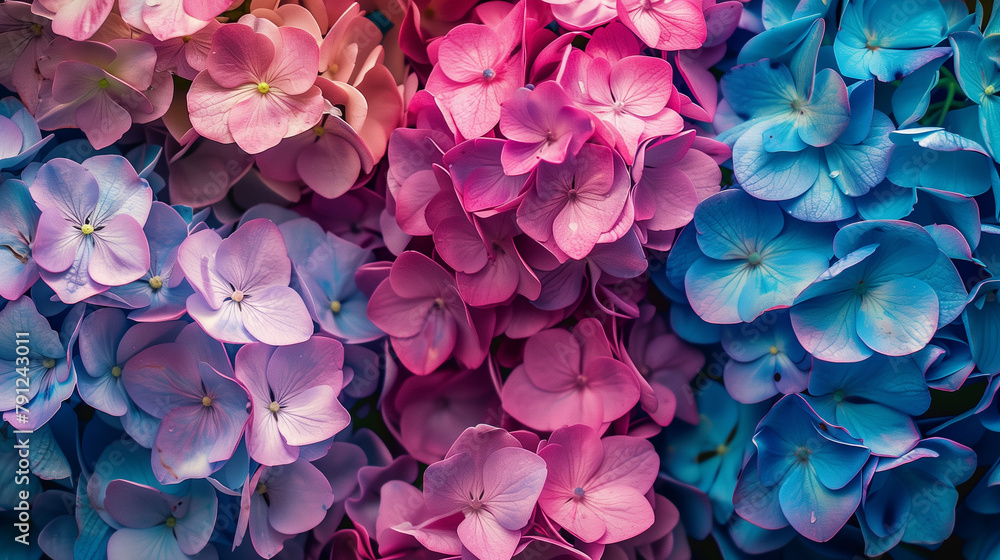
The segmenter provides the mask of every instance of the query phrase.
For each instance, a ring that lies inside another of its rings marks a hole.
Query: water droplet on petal
[[[817,520],[814,510],[812,513],[811,511],[810,522],[811,524],[815,524]]]

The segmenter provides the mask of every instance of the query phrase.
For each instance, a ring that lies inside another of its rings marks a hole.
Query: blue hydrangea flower
[[[7,179],[0,184],[0,297],[9,300],[16,300],[39,279],[38,267],[33,258],[31,250],[37,229],[40,212],[35,205],[24,182],[14,179]]]
[[[892,132],[890,138],[895,147],[889,162],[887,178],[897,185],[913,188],[921,187],[955,193],[970,197],[986,193],[991,187],[1000,188],[1000,180],[990,155],[978,142],[942,128],[932,127],[921,127]]]
[[[4,411],[3,419],[20,429],[30,430],[39,428],[55,415],[63,401],[70,398],[76,385],[76,375],[69,361],[69,351],[76,338],[83,312],[83,305],[74,307],[64,319],[59,334],[52,330],[48,322],[36,309],[30,298],[24,296],[9,303],[0,313],[0,337],[10,342],[0,347],[0,382],[12,389],[0,397],[0,410]],[[27,402],[17,402],[16,381],[17,377],[27,377],[28,383]],[[18,332],[29,333],[27,343],[28,353],[23,356],[16,354]],[[29,410],[27,423],[18,416],[17,405]],[[22,375],[17,368],[26,368]],[[17,359],[26,358],[27,364]]]
[[[740,516],[765,529],[779,529],[790,525],[803,536],[812,540],[823,542],[831,539],[854,514],[862,499],[863,489],[874,470],[875,461],[869,461],[870,451],[843,428],[827,423],[798,395],[789,395],[779,400],[760,423],[753,440],[757,450],[744,467],[733,497],[735,510]]]
[[[766,123],[755,125],[737,140],[733,148],[734,175],[746,192],[760,199],[782,201],[781,206],[794,217],[808,221],[833,221],[849,218],[857,212],[854,199],[867,193],[884,179],[892,146],[888,136],[893,130],[892,121],[883,113],[874,109],[874,82],[868,81],[853,85],[850,95],[850,124],[835,141],[822,147],[807,147],[800,151],[769,151],[765,146]]]
[[[775,60],[765,59],[735,67],[720,80],[723,96],[738,117],[744,119],[744,123],[724,132],[718,139],[732,142],[750,128],[761,125],[752,132],[759,136],[763,150],[770,152],[790,152],[802,150],[809,146],[824,146],[833,142],[847,129],[850,118],[847,87],[841,77],[830,68],[816,71],[816,62],[825,26],[823,20],[816,19],[786,65]]]
[[[701,255],[697,242],[696,228],[692,225],[688,225],[679,234],[665,261],[650,260],[650,277],[654,284],[671,302],[669,314],[671,330],[684,340],[696,344],[714,344],[720,341],[720,325],[706,322],[695,313],[689,304],[684,291],[684,279],[689,268]]]
[[[949,39],[955,51],[955,62],[956,76],[967,98],[978,106],[979,110],[978,122],[987,147],[994,157],[1000,157],[1000,22],[995,12],[985,38],[976,31],[956,33]]]
[[[804,19],[824,18],[833,2],[821,0],[763,0],[761,7],[761,16],[765,29],[777,28],[795,20]]]
[[[910,222],[873,220],[848,225],[838,232],[834,242],[835,255],[841,258],[799,295],[790,311],[793,328],[804,348],[820,360],[840,362],[856,362],[878,353],[900,357],[924,348],[938,329],[954,320],[962,311],[967,295],[957,270],[924,228]]]
[[[693,262],[685,275],[685,290],[692,308],[703,320],[714,323],[729,324],[751,321],[768,309],[790,305],[796,296],[827,267],[831,254],[832,227],[820,224],[808,224],[786,217],[776,204],[758,200],[737,189],[731,189],[709,197],[696,208],[694,219],[698,245],[702,256]]]
[[[700,421],[694,426],[680,422],[674,422],[665,431],[665,446],[661,452],[662,470],[671,477],[705,492],[711,500],[714,517],[718,523],[725,523],[733,514],[733,494],[740,469],[758,422],[768,409],[767,405],[741,405],[728,396],[724,387],[718,383],[710,383],[695,395]]]
[[[54,136],[50,134],[43,139],[38,126],[34,119],[22,103],[13,97],[0,98],[0,169],[16,169],[32,159]]]
[[[791,326],[787,311],[777,310],[765,313],[751,323],[723,327],[721,343],[729,359],[724,368],[725,387],[733,398],[742,403],[754,403],[763,401],[777,394],[789,394],[803,391],[807,388],[812,360],[799,343]]]
[[[939,2],[923,2],[915,9],[907,9],[896,0],[853,0],[846,5],[834,43],[834,49],[839,67],[844,76],[862,80],[874,77],[883,82],[889,82],[903,78],[934,59],[947,56],[951,53],[951,48],[934,46],[946,39],[950,27],[947,14]]]
[[[865,496],[864,502],[856,513],[865,539],[865,553],[869,556],[880,556],[901,542],[930,546],[938,545],[950,536],[955,522],[955,510],[959,495],[955,487],[969,478],[977,467],[976,454],[969,448],[947,439],[931,438],[920,441],[917,447],[898,459],[880,460]]]
[[[944,391],[953,392],[962,387],[966,380],[976,367],[976,362],[973,356],[968,339],[961,326],[952,323],[939,330],[927,347],[913,355],[913,359],[919,364],[921,368],[926,370],[924,376],[930,388]]]
[[[367,315],[368,296],[358,288],[354,274],[362,264],[374,261],[372,250],[364,249],[323,230],[317,223],[307,218],[299,218],[282,224],[280,228],[296,273],[297,287],[313,318],[320,326],[321,330],[350,343],[362,343],[380,338],[385,334],[372,324]]]
[[[921,368],[910,357],[888,357],[877,355],[860,362],[845,364],[815,360],[809,383],[809,396],[805,399],[820,416],[842,427],[868,447],[873,455],[899,457],[914,447],[921,436],[912,417],[926,411],[930,404],[930,394]]]

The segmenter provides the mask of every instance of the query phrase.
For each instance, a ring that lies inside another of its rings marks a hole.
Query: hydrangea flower
[[[893,132],[890,137],[895,146],[889,165],[887,178],[894,184],[904,187],[934,189],[973,197],[983,194],[992,187],[1000,187],[1000,180],[989,152],[978,142],[942,128],[930,127],[918,127]]]
[[[37,124],[23,104],[13,97],[0,99],[0,169],[15,169],[21,167],[38,153],[54,136],[50,135],[43,139],[41,135]]]
[[[208,26],[213,27],[214,18],[226,11],[232,4],[232,0],[168,0],[152,3],[135,0],[119,0],[119,9],[124,20],[132,27],[151,34],[158,39],[163,40],[174,38],[193,36]],[[44,0],[49,3],[54,0]]]
[[[0,350],[0,362],[5,366],[0,378],[12,388],[28,388],[27,392],[11,390],[0,401],[0,408],[3,412],[3,419],[18,429],[31,430],[41,427],[55,415],[63,401],[70,397],[76,384],[76,374],[71,365],[71,350],[77,336],[84,306],[75,307],[65,318],[59,332],[53,331],[48,322],[38,311],[29,297],[23,296],[8,303],[0,312],[0,333],[12,342]],[[26,422],[19,409],[29,409]],[[26,338],[16,333],[29,333],[23,344],[17,341]],[[19,347],[27,348],[27,354],[16,352]]]
[[[255,219],[244,224],[224,240],[215,231],[207,229],[192,234],[179,246],[177,262],[195,292],[187,300],[187,312],[215,339],[230,343],[261,342],[275,346],[304,342],[313,332],[312,322],[301,297],[290,287],[291,267],[285,243],[277,226],[267,219]]]
[[[698,206],[694,218],[700,257],[693,262],[685,275],[685,291],[693,309],[704,321],[727,324],[752,321],[768,309],[790,305],[798,294],[827,267],[832,251],[830,240],[831,230],[824,226],[803,223],[786,217],[776,204],[760,201],[739,190],[733,189],[713,195]]]
[[[99,150],[119,140],[134,123],[147,123],[162,117],[170,106],[173,93],[173,81],[169,74],[155,71],[156,53],[151,45],[131,39],[113,39],[106,44],[97,42],[73,42],[63,38],[56,38],[39,61],[39,73],[44,80],[35,116],[41,129],[79,128],[85,132],[89,141]]]
[[[567,156],[563,163],[556,165],[544,161],[539,164],[534,187],[530,189],[517,210],[517,223],[525,233],[541,243],[551,242],[571,259],[584,259],[597,243],[618,240],[631,224],[633,218],[628,200],[631,185],[624,163],[611,149],[593,144],[585,144],[575,156]]]
[[[944,438],[929,438],[920,441],[917,447],[897,459],[880,461],[868,489],[862,506],[857,512],[865,542],[865,554],[877,557],[902,542],[933,547],[949,537],[955,524],[955,510],[959,495],[955,487],[968,479],[976,469],[976,454],[966,446]]]
[[[904,10],[892,0],[853,0],[845,5],[841,23],[834,41],[834,49],[839,67],[845,76],[862,80],[874,77],[883,82],[898,80],[936,58],[948,56],[952,50],[947,47],[934,47],[946,38],[950,27],[944,7],[939,3],[932,3],[915,10]]]
[[[244,483],[241,495],[240,510],[233,547],[234,551],[246,535],[248,526],[251,541],[256,552],[265,558],[272,558],[284,548],[284,542],[295,535],[308,531],[320,523],[334,500],[333,492],[325,476],[313,465],[307,461],[300,459],[290,464],[276,467],[261,466]]]
[[[308,219],[295,219],[278,226],[289,249],[289,256],[296,274],[298,288],[313,319],[323,331],[350,343],[362,343],[382,337],[383,332],[373,325],[366,312],[369,297],[360,289],[354,275],[360,267],[374,259],[372,251],[357,246],[329,232],[324,232],[318,224]]]
[[[38,79],[38,59],[55,37],[49,19],[32,13],[32,4],[25,2],[11,0],[0,4],[0,39],[5,46],[4,55],[0,61],[0,83],[9,90],[18,92],[21,99],[30,112],[34,113],[38,102],[38,95],[41,84]]]
[[[429,513],[439,518],[461,514],[462,518],[455,529],[460,543],[460,550],[443,552],[459,555],[464,550],[482,560],[506,560],[513,556],[521,536],[521,529],[528,524],[546,478],[546,462],[530,451],[523,449],[515,438],[501,429],[481,425],[466,430],[455,442],[444,460],[428,467],[424,474],[424,500]],[[415,536],[433,551],[436,547],[423,541],[431,536],[417,528]]]
[[[523,3],[518,3],[500,28],[494,29],[486,25],[464,24],[454,28],[442,39],[438,52],[438,61],[428,78],[426,89],[437,98],[450,114],[459,133],[467,139],[482,136],[496,125],[501,116],[501,101],[510,98],[524,82],[523,51],[513,52],[521,37],[521,21],[517,14],[523,15]]]
[[[546,515],[575,536],[586,542],[613,543],[637,536],[653,524],[655,513],[644,495],[650,490],[658,472],[658,458],[651,444],[644,439],[626,436],[610,436],[602,439],[593,428],[581,424],[556,429],[538,453],[545,461],[548,471],[544,487],[539,497],[539,505]]]
[[[814,541],[823,542],[830,540],[854,514],[861,501],[864,489],[873,472],[875,463],[869,461],[869,450],[842,428],[825,422],[799,395],[788,395],[775,404],[759,425],[753,439],[757,451],[744,466],[733,499],[736,512],[742,517],[763,528],[774,530],[790,525],[802,535]]]
[[[39,279],[39,269],[32,253],[40,212],[32,200],[27,186],[21,180],[9,179],[0,183],[0,241],[0,296],[7,300],[16,300]]]
[[[124,365],[122,375],[127,393],[138,406],[161,422],[155,438],[152,466],[157,479],[165,484],[209,476],[232,456],[241,438],[249,416],[247,409],[250,400],[247,390],[235,380],[231,364],[222,344],[206,335],[196,324],[184,328],[175,341],[150,347],[134,356]]]
[[[572,332],[559,328],[544,330],[529,338],[525,346],[524,364],[516,367],[504,384],[501,397],[505,411],[519,421],[537,430],[550,431],[567,424],[582,424],[597,429],[623,415],[637,403],[640,395],[639,384],[629,367],[614,358],[603,328],[596,319],[588,318],[579,322]],[[546,402],[548,406],[538,407],[538,402]]]
[[[350,413],[336,400],[343,386],[343,346],[336,340],[318,337],[313,337],[303,343],[275,348],[259,343],[246,344],[237,352],[235,363],[235,378],[248,389],[251,398],[252,418],[246,429],[247,448],[251,458],[265,466],[282,465],[294,462],[300,455],[300,447],[316,443],[331,438],[350,423]]]
[[[796,338],[786,311],[772,311],[762,315],[750,323],[723,327],[721,342],[723,348],[730,359],[724,366],[725,387],[733,398],[742,403],[762,402],[778,394],[789,394],[804,391],[808,386],[812,361]]]
[[[963,91],[970,100],[978,106],[979,116],[978,123],[986,145],[995,158],[1000,156],[1000,140],[997,136],[997,130],[1000,126],[1000,66],[997,62],[997,54],[1000,50],[1000,40],[997,36],[1000,20],[994,12],[985,38],[974,31],[953,34],[949,38],[955,53],[955,64],[956,76]]]
[[[619,20],[631,29],[646,44],[653,48],[664,50],[694,49],[700,47],[707,37],[707,29],[701,4],[694,0],[617,0],[616,8]]]
[[[177,265],[177,249],[188,236],[188,224],[175,209],[159,201],[154,201],[143,229],[150,249],[150,268],[137,280],[121,286],[112,287],[98,295],[88,298],[88,302],[113,307],[132,309],[128,315],[130,320],[145,322],[170,321],[178,319],[186,312],[186,300],[193,292]]]
[[[418,374],[427,374],[441,366],[453,354],[465,367],[477,368],[485,358],[488,341],[492,335],[494,317],[492,312],[472,314],[458,293],[454,278],[439,265],[420,253],[407,250],[393,263],[387,278],[378,285],[368,302],[368,315],[371,321],[390,336],[391,344],[402,362],[408,369]]]
[[[149,247],[142,228],[150,211],[152,195],[148,182],[140,177],[124,157],[112,155],[100,155],[85,160],[82,164],[66,159],[58,158],[48,161],[39,168],[30,187],[30,193],[41,212],[31,253],[41,270],[41,277],[65,303],[75,303],[107,290],[110,286],[119,286],[136,280],[146,272],[150,263]]]
[[[187,493],[180,495],[170,495],[152,487],[124,480],[114,480],[108,484],[104,501],[104,506],[109,515],[124,527],[111,534],[107,551],[109,560],[121,560],[133,558],[137,555],[152,560],[208,559],[218,557],[209,542],[216,521],[218,501],[214,488],[205,480],[193,480]]]
[[[926,230],[910,222],[872,220],[848,225],[838,232],[834,242],[834,251],[839,260],[797,296],[790,312],[793,327],[802,346],[817,358],[828,361],[856,362],[878,353],[893,356],[906,355],[922,349],[931,339],[937,329],[955,319],[963,309],[966,293],[954,266]]]
[[[819,415],[846,429],[851,435],[860,439],[873,455],[892,457],[899,457],[910,451],[919,439],[920,435],[912,416],[917,416],[926,411],[930,404],[930,394],[921,369],[913,360],[906,358],[892,358],[876,355],[861,362],[844,364],[815,360],[809,381],[809,395],[806,400]]]
[[[315,39],[303,30],[293,27],[279,27],[267,20],[245,15],[238,23],[221,26],[213,35],[211,52],[208,57],[205,70],[195,79],[187,95],[191,124],[199,134],[220,143],[235,143],[248,153],[255,154],[277,145],[282,138],[294,136],[311,128],[320,120],[324,107],[322,95],[315,83],[319,52]]]
[[[500,129],[508,140],[504,143],[501,158],[505,175],[516,176],[530,172],[541,161],[558,164],[563,162],[568,153],[575,155],[593,133],[594,127],[589,115],[574,106],[564,90],[556,82],[543,82],[531,90],[520,88],[502,105],[500,116]]]

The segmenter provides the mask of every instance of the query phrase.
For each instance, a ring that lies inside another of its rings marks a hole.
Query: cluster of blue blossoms
[[[868,556],[997,558],[1000,553],[1000,400],[995,399],[1000,383],[1000,175],[1000,15],[989,19],[954,0],[852,0],[848,2],[765,0],[747,12],[731,47],[731,68],[721,77],[721,100],[713,127],[732,149],[732,187],[702,203],[653,280],[670,301],[671,327],[684,339],[704,346],[712,358],[704,380],[693,387],[702,422],[697,427],[672,425],[663,438],[663,478],[679,498],[686,527],[695,538],[713,537],[725,557],[852,558],[862,549]]]

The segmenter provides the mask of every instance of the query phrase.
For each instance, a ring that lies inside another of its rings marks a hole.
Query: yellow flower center
[[[342,308],[342,305],[340,301],[334,300],[335,301],[331,301],[330,306],[331,311],[336,314],[340,312]]]
[[[30,28],[33,34],[37,37],[38,37],[42,36],[43,32],[43,27],[39,24],[31,24]]]
[[[43,361],[43,365],[46,369],[50,369],[53,368],[56,364],[56,360],[52,358],[47,358]]]
[[[996,93],[996,89],[994,85],[990,84],[991,85],[987,85],[984,89],[984,94],[987,95],[992,95]]]
[[[190,36],[182,36],[181,38],[183,43],[187,43],[190,42],[191,38]]]
[[[715,450],[717,455],[723,455],[727,453],[728,449],[728,447],[724,444],[719,444]]]
[[[316,125],[312,130],[317,137],[321,137],[326,133],[325,128],[319,125]]]
[[[118,366],[114,366],[111,371],[111,375],[116,378],[120,377],[122,374],[122,368]]]
[[[262,495],[266,493],[267,492],[267,488],[265,484],[263,483],[258,483],[257,487],[256,488],[256,492]]]
[[[93,225],[89,224],[84,224],[81,228],[81,233],[85,235],[89,235],[93,233],[95,230]]]
[[[149,283],[150,287],[154,290],[158,290],[162,288],[163,284],[163,279],[159,276],[154,276],[149,279]]]
[[[269,93],[270,87],[266,82],[260,82],[257,86],[258,93],[265,94]]]
[[[98,87],[101,89],[105,89],[109,87],[109,81],[105,78],[103,78],[98,81]]]
[[[166,520],[165,525],[169,528],[173,528],[176,524],[176,518],[172,517],[171,517]]]
[[[773,355],[777,355],[779,351],[777,347],[775,346],[771,346],[769,350],[770,354]]]
[[[276,402],[271,402],[268,408],[272,413],[277,413],[280,409],[280,404]]]
[[[231,299],[235,302],[239,303],[240,302],[244,299],[245,295],[241,290],[235,290],[231,296]]]
[[[212,402],[211,398],[207,396],[204,396],[202,400],[202,404],[206,407],[207,407],[211,406]]]

